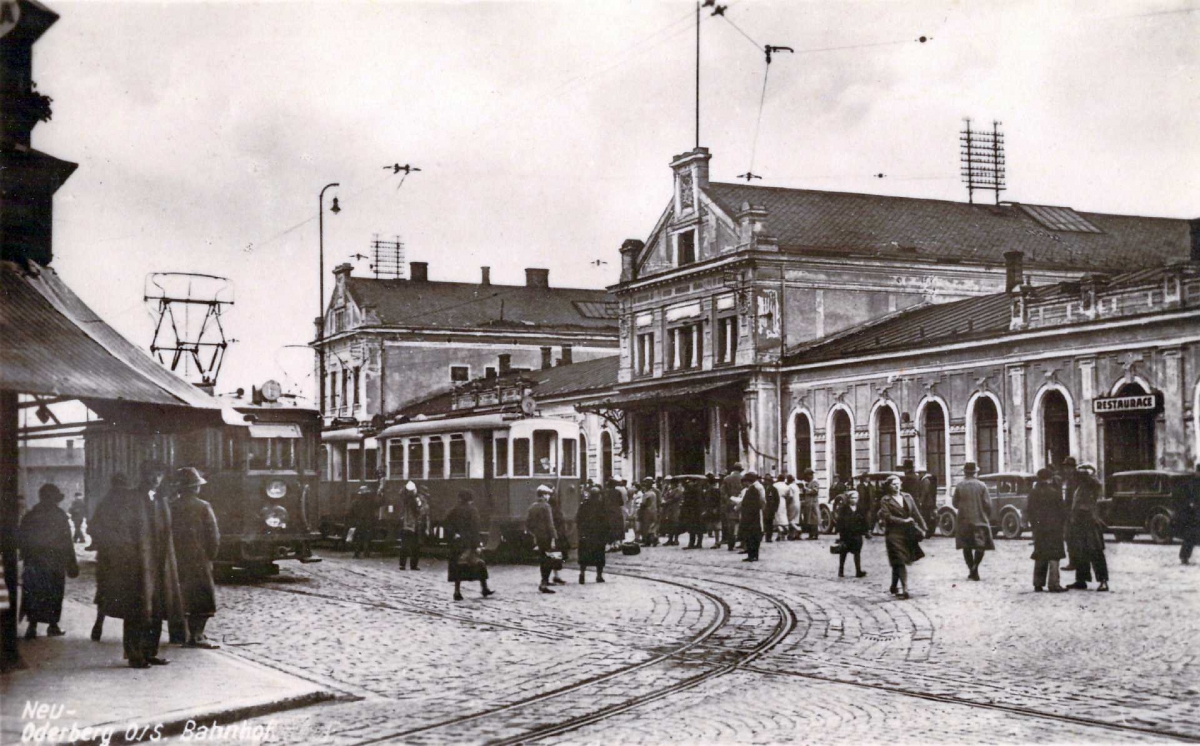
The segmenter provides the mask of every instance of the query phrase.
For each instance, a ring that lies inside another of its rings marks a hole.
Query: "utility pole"
[[[340,186],[337,182],[328,184],[319,192],[319,295],[318,302],[319,308],[317,338],[319,362],[318,394],[320,413],[324,417],[326,406],[325,383],[326,371],[324,341],[325,322],[324,305],[324,262],[323,239],[323,198],[326,190]],[[340,210],[336,196],[334,196],[330,212],[337,214]]]
[[[700,32],[701,4],[698,0],[696,4],[696,28],[695,91],[695,149],[700,148]]]

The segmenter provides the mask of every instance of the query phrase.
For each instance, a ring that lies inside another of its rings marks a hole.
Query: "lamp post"
[[[340,186],[337,182],[328,184],[319,192],[319,295],[318,302],[319,308],[317,337],[319,361],[319,375],[317,383],[318,387],[320,412],[323,418],[326,410],[325,379],[326,375],[325,356],[323,341],[325,326],[324,301],[324,262],[323,239],[323,217],[324,211],[323,198],[327,189]],[[341,211],[336,196],[332,200],[331,212],[336,214]]]

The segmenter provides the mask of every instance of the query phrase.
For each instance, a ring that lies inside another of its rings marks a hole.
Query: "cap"
[[[735,462],[732,468],[734,471],[741,470],[744,468],[741,462]]]
[[[412,481],[410,480],[405,483],[405,489],[408,491],[416,491],[418,486]]]
[[[206,481],[195,467],[184,467],[176,470],[175,477],[178,482],[180,487],[185,488],[200,486],[208,483]]]
[[[553,491],[553,489],[547,485],[543,484],[536,487],[536,493],[540,495],[543,494],[551,494]]]
[[[368,485],[361,485],[358,489],[356,494],[362,495],[366,495],[373,494],[374,490]]]
[[[1042,468],[1037,471],[1036,476],[1038,480],[1047,481],[1053,479],[1053,472],[1048,468]]]

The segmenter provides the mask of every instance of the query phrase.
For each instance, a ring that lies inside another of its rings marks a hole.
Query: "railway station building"
[[[1030,469],[1072,452],[1114,468],[1135,464],[1183,464],[1195,458],[1193,399],[1198,374],[1190,340],[1196,330],[1194,277],[1200,221],[1086,213],[1069,208],[1008,202],[992,205],[710,182],[708,149],[698,148],[672,159],[673,193],[647,240],[627,240],[621,247],[622,279],[610,289],[619,302],[620,360],[614,390],[577,402],[580,408],[623,423],[631,475],[721,472],[738,460],[758,471],[812,467],[826,484],[833,474],[896,466],[907,454],[938,477],[945,491],[968,456],[993,467]],[[889,329],[898,329],[908,356],[880,357]],[[993,339],[986,363],[975,364],[976,347],[957,348],[956,339]],[[881,350],[838,347],[850,339],[873,340],[879,328]],[[1153,415],[1136,407],[1148,396],[1156,396]],[[1127,455],[1128,438],[1142,444],[1137,458]]]

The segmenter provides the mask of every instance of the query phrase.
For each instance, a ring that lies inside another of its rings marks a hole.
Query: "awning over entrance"
[[[692,382],[680,381],[665,382],[654,386],[622,392],[600,399],[592,400],[578,406],[580,410],[601,408],[610,409],[632,409],[642,407],[656,406],[661,404],[690,402],[703,403],[718,394],[725,394],[731,399],[737,397],[745,382],[744,378]]]
[[[171,373],[105,323],[64,284],[54,271],[31,264],[29,269],[8,261],[0,263],[0,389],[22,393],[72,397],[88,401],[105,401],[214,410],[219,418],[219,401]]]

